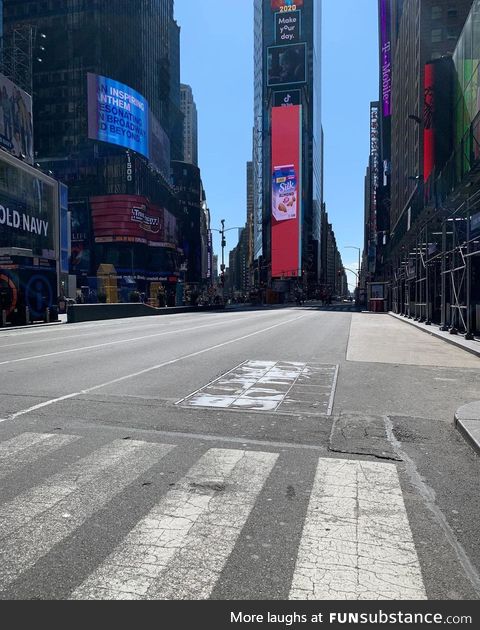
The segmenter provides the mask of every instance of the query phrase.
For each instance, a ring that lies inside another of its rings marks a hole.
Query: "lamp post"
[[[358,251],[358,272],[359,273],[355,274],[357,277],[357,288],[360,289],[360,280],[361,260],[361,248],[353,246],[345,246],[344,249],[354,249]]]
[[[225,263],[225,249],[227,244],[225,234],[230,231],[234,230],[245,229],[242,227],[234,227],[225,229],[225,221],[223,218],[221,221],[222,229],[211,228],[210,227],[211,231],[215,231],[220,233],[221,237],[222,259],[221,267],[221,271],[222,287],[224,286],[225,278],[225,272],[226,268]]]

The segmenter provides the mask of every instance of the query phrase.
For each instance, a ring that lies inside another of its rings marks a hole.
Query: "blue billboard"
[[[88,73],[88,135],[90,139],[103,141],[130,149],[150,159],[149,108],[147,100],[140,94],[128,86],[103,76]]]

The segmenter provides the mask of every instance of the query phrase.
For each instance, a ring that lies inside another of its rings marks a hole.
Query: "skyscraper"
[[[43,170],[52,172],[68,185],[72,220],[72,248],[71,273],[77,276],[78,286],[96,287],[99,270],[114,268],[124,293],[135,288],[148,294],[156,282],[175,284],[179,276],[176,228],[173,215],[176,211],[176,201],[170,178],[170,158],[182,156],[179,61],[179,29],[173,17],[173,0],[85,0],[81,3],[4,0],[4,26],[6,32],[25,24],[31,25],[46,36],[42,61],[33,65],[35,160]]]
[[[312,291],[321,280],[320,256],[323,171],[321,112],[321,0],[300,0],[293,5],[285,0],[254,0],[255,58],[254,97],[254,147],[253,152],[254,174],[254,256],[256,263],[258,281],[271,286],[275,283],[277,291],[288,293],[294,284],[300,284]]]
[[[192,89],[189,85],[181,84],[180,88],[181,92],[181,110],[184,116],[183,127],[183,132],[184,154],[183,161],[194,165],[198,167],[198,117],[197,108],[194,99]]]

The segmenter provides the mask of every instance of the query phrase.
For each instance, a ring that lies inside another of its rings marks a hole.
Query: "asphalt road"
[[[478,458],[453,428],[453,414],[460,405],[480,399],[480,360],[389,317],[307,307],[223,312],[0,331],[0,599],[451,599],[480,599],[480,470]]]

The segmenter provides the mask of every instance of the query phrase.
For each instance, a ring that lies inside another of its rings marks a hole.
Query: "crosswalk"
[[[69,595],[70,600],[133,600],[209,599],[221,582],[222,574],[240,542],[253,511],[264,500],[262,491],[282,466],[282,452],[209,447],[204,444],[203,451],[184,474],[180,474],[150,508],[99,562],[88,575],[80,575]],[[426,592],[395,464],[319,457],[302,526],[293,574],[289,577],[289,599],[392,599],[426,599]],[[48,558],[58,545],[64,545],[94,517],[109,510],[110,504],[146,473],[159,475],[166,456],[180,454],[186,446],[143,441],[118,439],[94,449],[81,459],[58,458],[60,470],[0,504],[0,598],[5,595],[26,572],[48,566]],[[8,477],[84,439],[79,435],[25,433],[0,443],[0,477],[8,483]],[[269,507],[267,502],[262,508],[268,513]],[[72,573],[76,563],[72,557]]]

